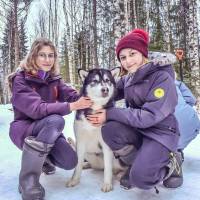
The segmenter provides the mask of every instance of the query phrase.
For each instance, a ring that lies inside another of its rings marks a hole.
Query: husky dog
[[[120,72],[120,68],[114,68],[113,70],[99,69],[93,69],[89,71],[79,70],[79,75],[83,83],[82,94],[91,98],[93,105],[91,109],[80,110],[76,112],[76,117],[74,123],[74,128],[76,140],[76,147],[78,158],[78,163],[70,180],[66,184],[67,187],[71,187],[76,185],[80,182],[80,178],[83,166],[84,160],[87,160],[91,168],[98,169],[104,169],[104,181],[101,190],[104,192],[108,192],[112,190],[112,170],[115,172],[123,170],[117,159],[115,159],[111,150],[105,143],[102,138],[101,131],[101,127],[94,126],[86,119],[86,115],[92,113],[96,110],[112,106],[113,99],[115,90],[115,80]]]

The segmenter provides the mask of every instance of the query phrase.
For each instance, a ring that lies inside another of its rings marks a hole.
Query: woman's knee
[[[63,128],[64,130],[65,121],[63,117],[61,115],[53,114],[54,115],[49,115],[47,118],[46,122],[46,126],[50,127],[50,128],[54,127],[55,128],[60,132],[62,132]]]
[[[102,137],[104,141],[107,145],[111,147],[111,149],[115,149],[115,147],[113,146],[115,143],[119,143],[121,142],[120,135],[118,130],[120,129],[121,130],[119,127],[119,123],[115,121],[110,121],[106,123],[105,123],[101,130],[102,134]]]
[[[58,137],[61,135],[64,128],[64,126],[65,122],[63,117],[59,115],[54,114],[49,116],[44,119],[46,121],[43,121],[37,129],[35,131],[37,130],[38,132],[36,136],[37,140],[40,141],[51,144],[54,144]],[[39,129],[40,127],[40,131]]]

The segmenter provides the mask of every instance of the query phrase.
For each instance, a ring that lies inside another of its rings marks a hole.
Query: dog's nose
[[[104,87],[101,89],[102,93],[108,93],[109,91],[110,90],[106,87]]]

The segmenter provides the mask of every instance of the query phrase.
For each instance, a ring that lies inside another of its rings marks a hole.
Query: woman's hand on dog
[[[70,106],[70,111],[78,110],[83,109],[85,109],[91,107],[93,103],[89,97],[81,97],[80,99],[75,102],[73,102],[69,104]]]
[[[102,125],[103,125],[106,120],[106,110],[104,109],[99,109],[101,110],[97,110],[94,114],[88,115],[87,116],[87,120],[95,126],[98,127]]]

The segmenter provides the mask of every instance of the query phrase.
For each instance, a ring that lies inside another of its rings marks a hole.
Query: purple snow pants
[[[48,156],[52,163],[61,168],[68,170],[72,169],[76,166],[77,162],[77,154],[67,142],[65,138],[62,133],[64,126],[65,122],[62,116],[54,114],[44,118],[36,121],[33,129],[32,135],[35,136],[37,141],[39,141],[50,144],[54,144],[54,145]]]
[[[154,140],[143,135],[134,128],[115,121],[108,121],[102,128],[102,136],[107,145],[114,151],[118,150],[122,148],[128,144],[133,144],[138,150],[136,157],[132,164],[129,176],[129,180],[131,185],[143,189],[150,189],[163,180],[167,172],[167,168],[166,167],[169,162],[170,152],[166,147]]]

